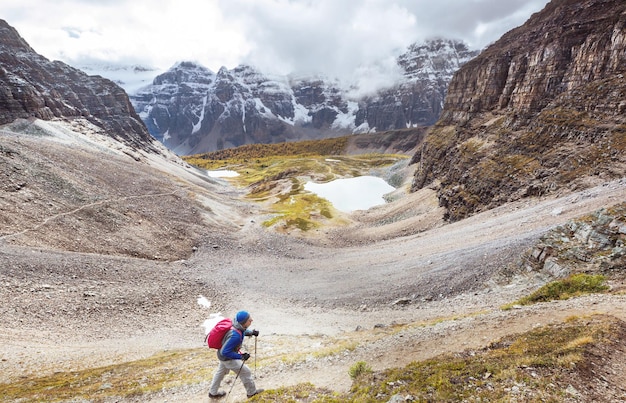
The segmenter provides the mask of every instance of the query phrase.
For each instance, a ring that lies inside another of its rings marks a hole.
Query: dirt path
[[[118,203],[132,200],[166,196],[173,196],[177,191],[172,191],[174,192],[147,194],[137,195],[114,199],[101,200],[93,203],[89,203],[68,211],[60,213],[47,217],[39,224],[32,228],[27,228],[15,233],[7,234],[0,236],[0,241],[26,234],[28,232],[36,231],[49,224],[50,222],[66,216],[74,215],[84,210],[110,203]]]

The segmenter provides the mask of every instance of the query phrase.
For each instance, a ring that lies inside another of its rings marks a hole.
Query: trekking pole
[[[255,336],[254,358],[254,378],[256,379],[257,360],[257,336]]]
[[[240,373],[242,369],[244,364],[245,364],[245,361],[242,360],[242,364],[237,372],[235,379],[232,384],[227,396],[227,400],[232,391]]]

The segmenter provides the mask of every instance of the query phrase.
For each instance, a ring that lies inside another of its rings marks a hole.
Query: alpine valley
[[[196,64],[182,61],[130,96],[116,82],[40,56],[7,21],[0,20],[0,399],[4,402],[205,402],[218,357],[203,341],[210,325],[243,309],[251,313],[258,336],[243,343],[256,384],[265,390],[249,402],[618,402],[626,400],[626,45],[626,2],[622,0],[556,0],[476,55],[459,42],[440,39],[411,47],[397,62],[403,74],[395,86],[361,97],[324,77],[269,77],[247,65],[214,73]],[[395,188],[379,206],[346,213],[306,190],[305,184],[369,175],[384,179]],[[222,383],[230,401],[248,401],[240,379],[232,373]],[[215,166],[237,172],[238,176],[218,179],[206,172]],[[153,73],[137,68],[143,79]]]

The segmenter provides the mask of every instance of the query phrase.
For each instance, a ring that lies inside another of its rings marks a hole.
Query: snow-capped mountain
[[[268,76],[250,66],[239,66],[231,70],[223,68],[216,73],[193,62],[181,62],[154,79],[153,83],[130,95],[131,102],[153,136],[179,155],[207,152],[252,143],[269,143],[339,136],[355,132],[372,132],[434,124],[441,112],[448,82],[459,67],[477,54],[459,41],[438,39],[412,46],[397,59],[405,77],[394,86],[380,91],[374,96],[352,99],[349,91],[337,81],[322,77]]]

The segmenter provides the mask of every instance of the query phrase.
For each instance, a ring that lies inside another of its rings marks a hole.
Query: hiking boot
[[[219,391],[215,394],[209,392],[209,397],[213,399],[217,399],[222,398],[225,396],[226,396],[226,392],[222,391]]]
[[[250,398],[258,394],[259,394],[265,390],[263,389],[257,389],[254,393],[250,394],[247,395],[248,398]]]

